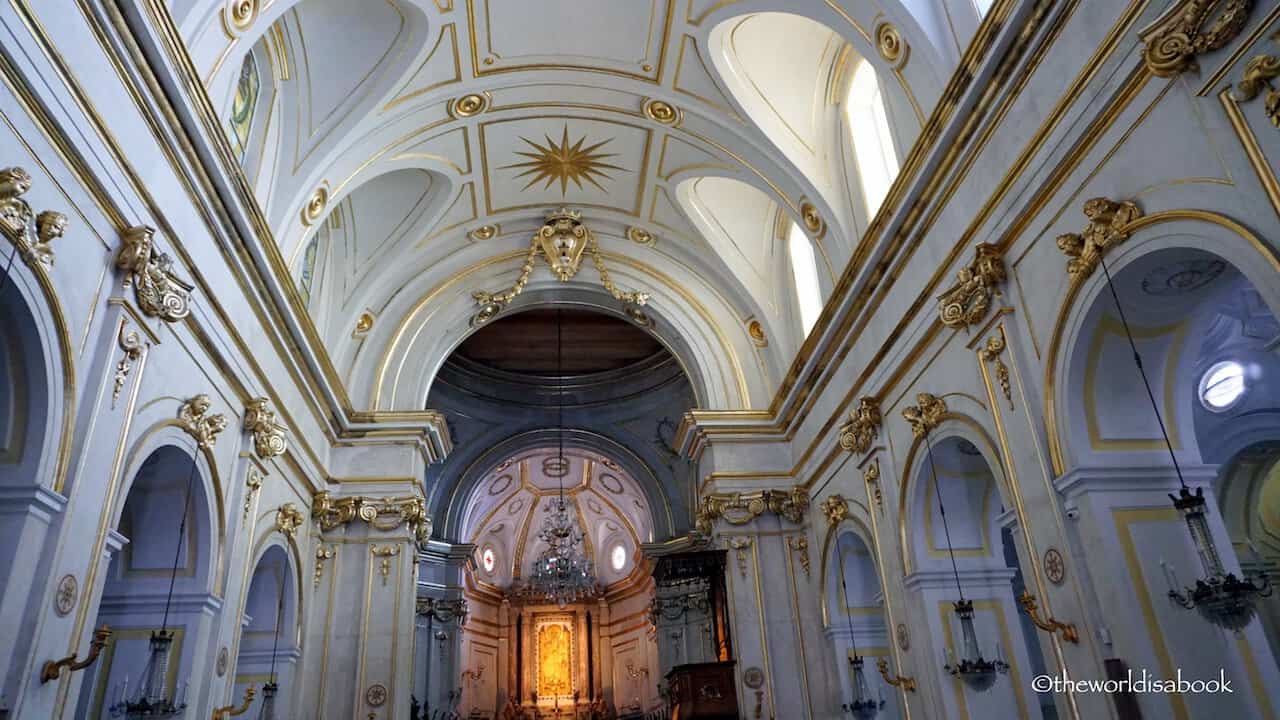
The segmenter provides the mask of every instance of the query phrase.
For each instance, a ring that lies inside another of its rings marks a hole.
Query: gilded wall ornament
[[[1196,66],[1196,56],[1220,49],[1236,37],[1245,25],[1253,4],[1252,0],[1181,0],[1170,7],[1155,24],[1140,35],[1144,43],[1143,58],[1148,69],[1157,77],[1173,77]]]
[[[35,214],[29,205],[21,196],[30,190],[32,179],[28,172],[19,166],[0,169],[0,228],[13,244],[25,263],[34,269],[51,267],[54,259],[53,241],[63,236],[68,224],[67,217],[59,212],[48,210]]]
[[[223,646],[219,651],[215,665],[215,671],[218,677],[222,677],[225,676],[229,663],[229,654],[227,646]]]
[[[399,555],[400,551],[399,546],[385,546],[371,545],[371,555],[380,559],[379,570],[382,580],[382,586],[387,586],[389,576],[391,569],[391,558]]]
[[[643,102],[642,108],[646,117],[655,122],[665,125],[674,125],[679,121],[680,117],[678,110],[672,105],[666,101],[655,99],[648,99]]]
[[[1051,547],[1045,551],[1043,558],[1043,562],[1046,578],[1055,585],[1062,585],[1065,580],[1066,569],[1064,557],[1058,549]]]
[[[376,683],[368,687],[365,696],[366,701],[370,706],[377,707],[382,705],[388,700],[388,692],[385,686]]]
[[[1245,102],[1253,100],[1265,89],[1263,109],[1266,116],[1273,126],[1280,127],[1280,91],[1277,91],[1271,81],[1280,76],[1280,56],[1272,55],[1258,55],[1249,60],[1244,69],[1241,79],[1236,85],[1232,95],[1236,101]],[[1280,39],[1280,34],[1276,34],[1275,38]]]
[[[876,505],[877,511],[883,514],[883,496],[880,483],[881,475],[879,461],[878,459],[868,465],[863,474],[864,483],[867,488],[868,495]]]
[[[1067,265],[1068,272],[1072,277],[1083,279],[1091,275],[1096,269],[1103,255],[1129,237],[1127,226],[1143,214],[1136,204],[1130,201],[1118,202],[1098,197],[1086,201],[1082,210],[1090,222],[1082,234],[1067,233],[1058,236],[1056,243],[1059,249],[1070,258]]]
[[[146,315],[159,318],[167,322],[175,322],[188,316],[190,312],[190,293],[194,287],[176,278],[172,271],[173,261],[167,254],[155,250],[153,243],[154,229],[148,226],[135,226],[124,231],[115,265],[126,272],[125,285],[133,287],[139,309]]]
[[[716,521],[722,519],[733,526],[746,524],[767,512],[797,524],[802,523],[809,506],[808,492],[805,487],[797,485],[787,490],[768,489],[751,493],[711,493],[703,496],[699,504],[695,521],[695,529],[703,536],[711,536]]]
[[[313,587],[318,588],[322,579],[326,561],[334,557],[337,546],[326,547],[321,543],[317,548],[315,555],[316,561],[313,577]]]
[[[811,571],[811,562],[808,550],[809,546],[807,538],[800,536],[787,536],[786,541],[789,549],[798,554],[800,564],[806,576],[809,576]]]
[[[833,526],[837,525],[849,517],[849,510],[847,502],[842,494],[833,494],[823,501],[819,506],[820,510],[826,518],[829,526]]]
[[[255,452],[262,460],[283,455],[287,448],[287,430],[284,425],[278,422],[274,411],[268,409],[268,399],[264,397],[251,399],[246,405],[244,416],[244,429],[253,434]]]
[[[917,398],[917,405],[904,408],[902,414],[911,427],[914,436],[919,438],[924,436],[938,425],[948,410],[943,399],[928,393],[918,393]]]
[[[476,93],[472,93],[460,97],[450,102],[449,107],[450,113],[456,118],[468,118],[482,113],[488,109],[488,98],[484,95]]]
[[[747,568],[746,550],[752,546],[752,538],[745,536],[735,536],[728,538],[728,547],[735,551],[737,565],[740,572],[740,576],[745,579]]]
[[[910,49],[896,26],[887,22],[882,22],[875,29],[876,48],[879,54],[886,62],[898,69],[904,67],[909,59]]]
[[[118,334],[118,344],[124,354],[116,366],[113,382],[111,408],[114,409],[133,366],[140,359],[143,350],[143,346],[140,334],[135,330],[128,330],[127,322],[121,324]]]
[[[808,201],[803,201],[800,205],[801,220],[804,228],[810,236],[819,239],[825,235],[826,227],[825,222],[822,218],[816,206],[812,203]]]
[[[900,623],[896,626],[895,633],[895,637],[900,650],[904,652],[909,651],[910,647],[909,633],[905,624]]]
[[[747,325],[748,334],[754,344],[758,347],[768,347],[768,340],[762,325],[757,319],[751,319]]]
[[[429,540],[432,529],[432,520],[427,514],[425,504],[422,499],[414,496],[377,498],[359,496],[333,497],[329,491],[320,491],[313,496],[312,516],[321,530],[327,532],[348,524],[358,519],[380,531],[392,531],[404,525],[409,527],[418,542]]]
[[[500,230],[499,226],[495,224],[486,224],[478,227],[468,232],[468,237],[474,241],[484,241],[489,240],[497,236]]]
[[[984,243],[975,247],[974,258],[969,264],[958,271],[956,283],[939,297],[939,316],[943,324],[949,327],[965,327],[982,321],[989,311],[992,299],[998,292],[998,286],[1008,278],[1001,253],[995,245]]]
[[[585,135],[574,141],[570,140],[566,124],[563,129],[561,140],[557,142],[549,136],[544,136],[546,145],[524,138],[520,138],[533,152],[517,151],[517,155],[529,158],[529,160],[502,166],[498,169],[522,170],[514,179],[531,178],[521,190],[526,190],[539,183],[543,183],[542,190],[549,189],[558,183],[563,197],[567,192],[568,186],[571,182],[580,190],[584,189],[583,180],[603,192],[607,191],[599,181],[612,179],[607,170],[627,172],[625,168],[606,162],[617,154],[600,152],[613,138],[586,145],[587,139]]]
[[[78,598],[78,582],[75,576],[71,574],[66,574],[59,581],[54,598],[54,609],[58,616],[65,617],[75,608]]]
[[[263,477],[260,471],[256,468],[251,468],[248,473],[246,484],[247,489],[244,502],[242,519],[247,519],[252,509],[254,501],[263,484]]]
[[[611,296],[627,305],[628,314],[638,323],[647,326],[652,324],[645,314],[635,308],[646,304],[649,297],[647,293],[621,290],[613,283],[603,259],[595,236],[581,220],[581,213],[564,208],[546,214],[546,221],[532,237],[527,255],[515,284],[505,290],[497,292],[476,291],[471,294],[481,308],[471,320],[473,326],[483,324],[497,315],[502,309],[523,292],[535,267],[537,257],[542,256],[558,279],[563,282],[573,278],[580,268],[584,255],[590,257],[600,277],[601,283]]]
[[[210,451],[215,445],[217,435],[223,431],[228,425],[227,419],[222,414],[209,414],[211,403],[207,394],[200,394],[183,403],[179,411],[178,426],[195,439],[199,448]]]
[[[1003,328],[988,338],[985,345],[979,352],[981,360],[994,366],[995,374],[1004,396],[1009,404],[1010,411],[1014,409],[1012,395],[1009,369],[1003,361],[1001,357],[1007,345],[1003,330]]]
[[[367,334],[373,328],[375,321],[375,315],[370,311],[366,310],[359,315],[356,321],[353,332],[353,337],[361,337]]]
[[[839,433],[839,443],[842,449],[858,454],[867,453],[878,434],[882,419],[877,399],[868,395],[860,398],[858,406],[850,412],[850,420],[841,426]]]
[[[313,193],[300,212],[300,217],[303,224],[309,226],[320,220],[327,206],[329,195],[328,187],[322,183]]]
[[[651,232],[641,227],[635,226],[629,226],[626,231],[626,235],[628,239],[642,246],[651,247],[656,244],[656,238]]]
[[[225,13],[231,27],[237,31],[244,31],[250,27],[258,16],[259,10],[258,0],[229,0]]]
[[[275,523],[275,529],[291,539],[296,539],[297,530],[304,524],[305,520],[303,515],[293,503],[284,503],[277,511]]]

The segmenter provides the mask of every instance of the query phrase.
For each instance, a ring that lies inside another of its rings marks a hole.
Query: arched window
[[[978,13],[979,18],[985,17],[995,0],[973,0],[974,5]]]
[[[898,163],[893,145],[883,99],[874,68],[864,61],[859,63],[854,73],[845,107],[847,121],[852,138],[857,168],[868,216],[874,216],[878,210],[899,170]]]
[[[254,52],[250,52],[245,55],[232,104],[230,126],[233,144],[242,161],[247,151],[254,115],[258,102],[260,87],[260,78]]]
[[[810,240],[798,224],[792,223],[788,236],[788,248],[803,330],[806,336],[814,324],[823,307],[819,283],[819,279],[814,250]]]

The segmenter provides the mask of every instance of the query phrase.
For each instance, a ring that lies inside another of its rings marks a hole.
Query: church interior
[[[1250,0],[7,0],[0,12],[0,720],[825,720],[1097,720],[1280,719],[1280,372],[1280,4]]]

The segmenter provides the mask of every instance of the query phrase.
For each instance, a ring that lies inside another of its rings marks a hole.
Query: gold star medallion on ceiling
[[[598,152],[614,138],[611,138],[586,146],[587,139],[585,135],[571,143],[566,124],[558,143],[548,135],[544,135],[546,145],[520,137],[533,151],[515,153],[531,160],[505,166],[501,169],[525,169],[515,178],[533,177],[521,190],[526,190],[545,179],[544,189],[551,188],[558,180],[563,197],[566,193],[570,180],[582,190],[584,180],[604,192],[606,190],[596,179],[609,180],[613,179],[605,170],[626,171],[621,167],[604,162],[617,154]]]

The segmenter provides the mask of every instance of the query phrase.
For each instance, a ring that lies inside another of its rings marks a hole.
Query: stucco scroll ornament
[[[179,411],[178,426],[193,437],[201,449],[208,450],[213,448],[216,442],[216,436],[224,430],[228,424],[227,419],[222,414],[209,414],[211,403],[207,394],[200,394],[183,403]]]
[[[880,483],[881,475],[879,460],[877,459],[868,466],[864,471],[863,475],[864,483],[867,487],[868,494],[876,505],[879,512],[883,515],[883,495]]]
[[[276,530],[295,540],[297,531],[305,522],[305,518],[300,510],[292,503],[285,503],[277,510],[275,526]]]
[[[49,210],[34,214],[29,204],[21,197],[31,188],[31,177],[27,171],[19,167],[0,168],[0,226],[24,261],[34,269],[38,267],[47,268],[52,265],[54,257],[52,242],[63,235],[67,226],[67,217],[61,213]]]
[[[965,327],[979,322],[986,317],[993,297],[998,291],[998,285],[1006,281],[1007,275],[1001,252],[995,245],[984,243],[975,246],[974,258],[970,264],[958,270],[956,283],[946,292],[939,297],[939,315],[943,324],[949,327]]]
[[[867,452],[878,434],[882,420],[879,405],[874,397],[864,396],[860,400],[857,408],[850,412],[850,419],[839,429],[839,443],[844,450],[860,454]]]
[[[190,312],[190,293],[194,287],[176,278],[172,271],[173,261],[167,254],[155,250],[153,243],[155,229],[148,226],[134,226],[123,232],[121,245],[116,262],[117,267],[127,272],[126,285],[132,285],[140,309],[148,316],[158,317],[167,322],[175,322],[188,316]]]
[[[129,330],[127,323],[122,323],[118,333],[118,344],[124,354],[116,366],[113,382],[111,407],[113,410],[134,364],[140,359],[143,352],[143,342],[137,330]]]
[[[1068,274],[1077,279],[1087,278],[1095,271],[1103,255],[1129,237],[1128,225],[1143,215],[1137,204],[1130,201],[1118,202],[1099,197],[1086,201],[1082,210],[1090,222],[1081,234],[1068,233],[1058,236],[1056,243],[1058,248],[1070,258],[1067,265]]]
[[[1183,0],[1177,2],[1152,26],[1141,34],[1144,44],[1143,59],[1148,69],[1155,75],[1161,77],[1173,77],[1187,70],[1195,68],[1197,55],[1220,49],[1236,37],[1244,27],[1253,5],[1253,0]]]
[[[253,434],[255,452],[260,458],[265,459],[282,455],[287,448],[287,428],[277,421],[275,413],[267,408],[268,399],[261,397],[252,399],[247,403],[244,416],[244,429]]]
[[[830,496],[819,505],[820,510],[826,518],[829,526],[837,525],[849,517],[849,510],[847,502],[842,494],[834,494]]]
[[[786,540],[788,548],[799,554],[799,562],[806,576],[809,576],[811,571],[811,562],[808,550],[809,546],[807,538],[800,536],[788,536]]]
[[[997,333],[989,337],[984,346],[979,352],[981,360],[994,366],[997,380],[1009,405],[1010,410],[1014,409],[1009,368],[1003,361],[1001,356],[1008,345],[1002,328]]]
[[[924,436],[938,425],[948,410],[943,399],[928,393],[918,393],[917,398],[917,405],[904,408],[902,414],[910,426],[915,437],[919,438]]]
[[[776,490],[770,489],[752,493],[711,493],[702,497],[695,519],[695,530],[704,536],[711,536],[715,523],[719,518],[732,525],[743,525],[768,512],[797,524],[801,523],[809,507],[808,491],[802,486],[795,486],[787,490]]]
[[[1264,100],[1264,113],[1273,126],[1280,127],[1280,91],[1277,91],[1271,81],[1280,76],[1280,56],[1272,55],[1259,55],[1252,58],[1246,65],[1241,79],[1236,85],[1233,94],[1234,99],[1240,102],[1252,101],[1263,89],[1267,90]],[[1280,32],[1272,37],[1280,41]]]
[[[390,531],[407,524],[414,533],[416,542],[424,542],[430,538],[433,524],[420,497],[405,497],[369,498],[361,496],[333,497],[329,491],[320,491],[313,496],[312,516],[322,530],[327,532],[358,519],[381,531]]]

